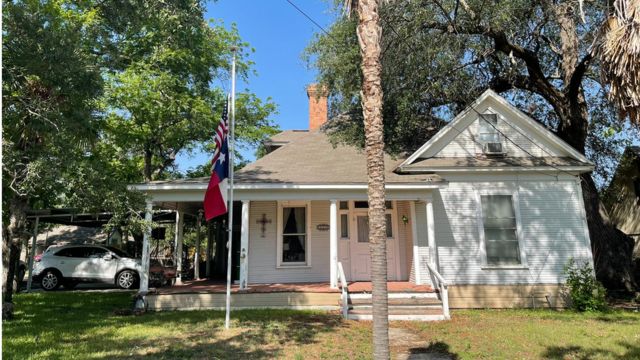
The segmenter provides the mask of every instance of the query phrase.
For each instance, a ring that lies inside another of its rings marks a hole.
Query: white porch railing
[[[346,277],[344,272],[343,267],[341,262],[337,262],[338,274],[338,279],[340,283],[341,290],[341,294],[342,314],[343,318],[348,319],[349,304],[348,303],[348,287]]]
[[[429,269],[432,282],[433,285],[438,288],[440,292],[443,309],[443,313],[446,319],[450,319],[450,315],[448,297],[448,284],[446,281],[430,262],[427,262],[428,269]]]

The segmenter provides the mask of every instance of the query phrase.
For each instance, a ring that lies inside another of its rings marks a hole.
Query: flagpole
[[[229,177],[228,200],[228,245],[227,278],[226,301],[225,329],[229,329],[230,325],[231,280],[232,264],[232,252],[233,230],[233,221],[234,167],[234,141],[235,113],[235,109],[236,55],[237,48],[233,47],[232,50],[233,56],[231,74],[231,112],[229,128],[229,142],[228,146],[229,156]]]

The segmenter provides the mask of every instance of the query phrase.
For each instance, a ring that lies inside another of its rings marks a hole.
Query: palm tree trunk
[[[382,31],[379,21],[378,0],[358,0],[357,11],[359,19],[357,31],[361,51],[362,61],[361,67],[363,75],[362,90],[362,105],[364,118],[365,138],[365,150],[367,162],[368,181],[369,221],[369,232],[371,263],[373,332],[374,359],[389,359],[387,276],[385,204],[384,149],[382,112],[383,96],[381,84],[380,42]]]

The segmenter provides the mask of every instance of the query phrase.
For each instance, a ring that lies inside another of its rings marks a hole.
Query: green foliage
[[[228,81],[233,47],[237,48],[239,77],[247,80],[252,71],[248,45],[242,42],[234,25],[229,30],[218,22],[207,23],[204,18],[204,2],[197,0],[52,1],[23,0],[3,2],[3,203],[5,207],[17,198],[29,208],[74,207],[81,211],[112,211],[115,215],[110,226],[128,226],[132,231],[148,225],[137,215],[144,203],[143,195],[127,189],[126,184],[152,179],[178,176],[174,161],[179,153],[210,149],[225,99],[222,89],[212,85]],[[260,99],[250,92],[237,94],[237,137],[241,146],[255,146],[276,130],[269,118],[277,109],[270,99]],[[7,223],[11,212],[3,211],[3,222]]]
[[[578,263],[573,259],[571,259],[565,267],[566,283],[571,308],[577,311],[583,312],[588,311],[602,311],[607,309],[606,292],[605,288],[600,282],[596,280],[591,264],[586,261],[582,263]]]
[[[72,173],[76,165],[93,146],[101,123],[95,112],[96,101],[102,90],[103,81],[92,50],[92,42],[86,37],[87,29],[95,24],[95,12],[66,6],[64,2],[17,1],[3,3],[3,186],[4,190],[3,201],[6,205],[10,197],[19,197],[33,207],[45,207],[55,204],[64,184],[64,177]]]
[[[467,0],[468,10],[457,1],[432,2],[419,0],[385,2],[381,9],[382,41],[382,83],[384,98],[385,149],[394,154],[414,151],[488,88],[493,88],[522,110],[553,130],[558,130],[561,108],[554,105],[530,84],[530,68],[522,59],[496,49],[496,42],[486,32],[504,33],[507,41],[532,53],[537,58],[545,79],[555,91],[564,92],[566,84],[562,77],[559,25],[553,8],[556,3],[515,0],[494,2]],[[319,81],[330,88],[332,121],[328,125],[336,141],[363,144],[364,137],[360,93],[361,70],[355,26],[357,20],[355,15],[350,18],[340,17],[328,30],[329,34],[319,34],[306,50],[307,61],[319,71]],[[586,154],[596,163],[596,179],[600,186],[607,183],[623,148],[639,136],[638,131],[620,123],[598,75],[598,63],[594,60],[580,83],[586,100],[589,125]],[[577,30],[580,40],[575,54],[579,60],[586,55],[605,13],[604,2],[584,2],[586,23],[582,24],[577,11],[571,14],[579,25]],[[624,129],[612,136],[612,129]]]

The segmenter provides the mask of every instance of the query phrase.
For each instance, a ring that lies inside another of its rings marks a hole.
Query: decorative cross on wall
[[[271,220],[266,218],[266,214],[263,213],[261,218],[256,221],[256,223],[261,224],[261,233],[262,231],[261,237],[264,238],[265,236],[266,228],[266,224],[271,224],[272,221]]]

